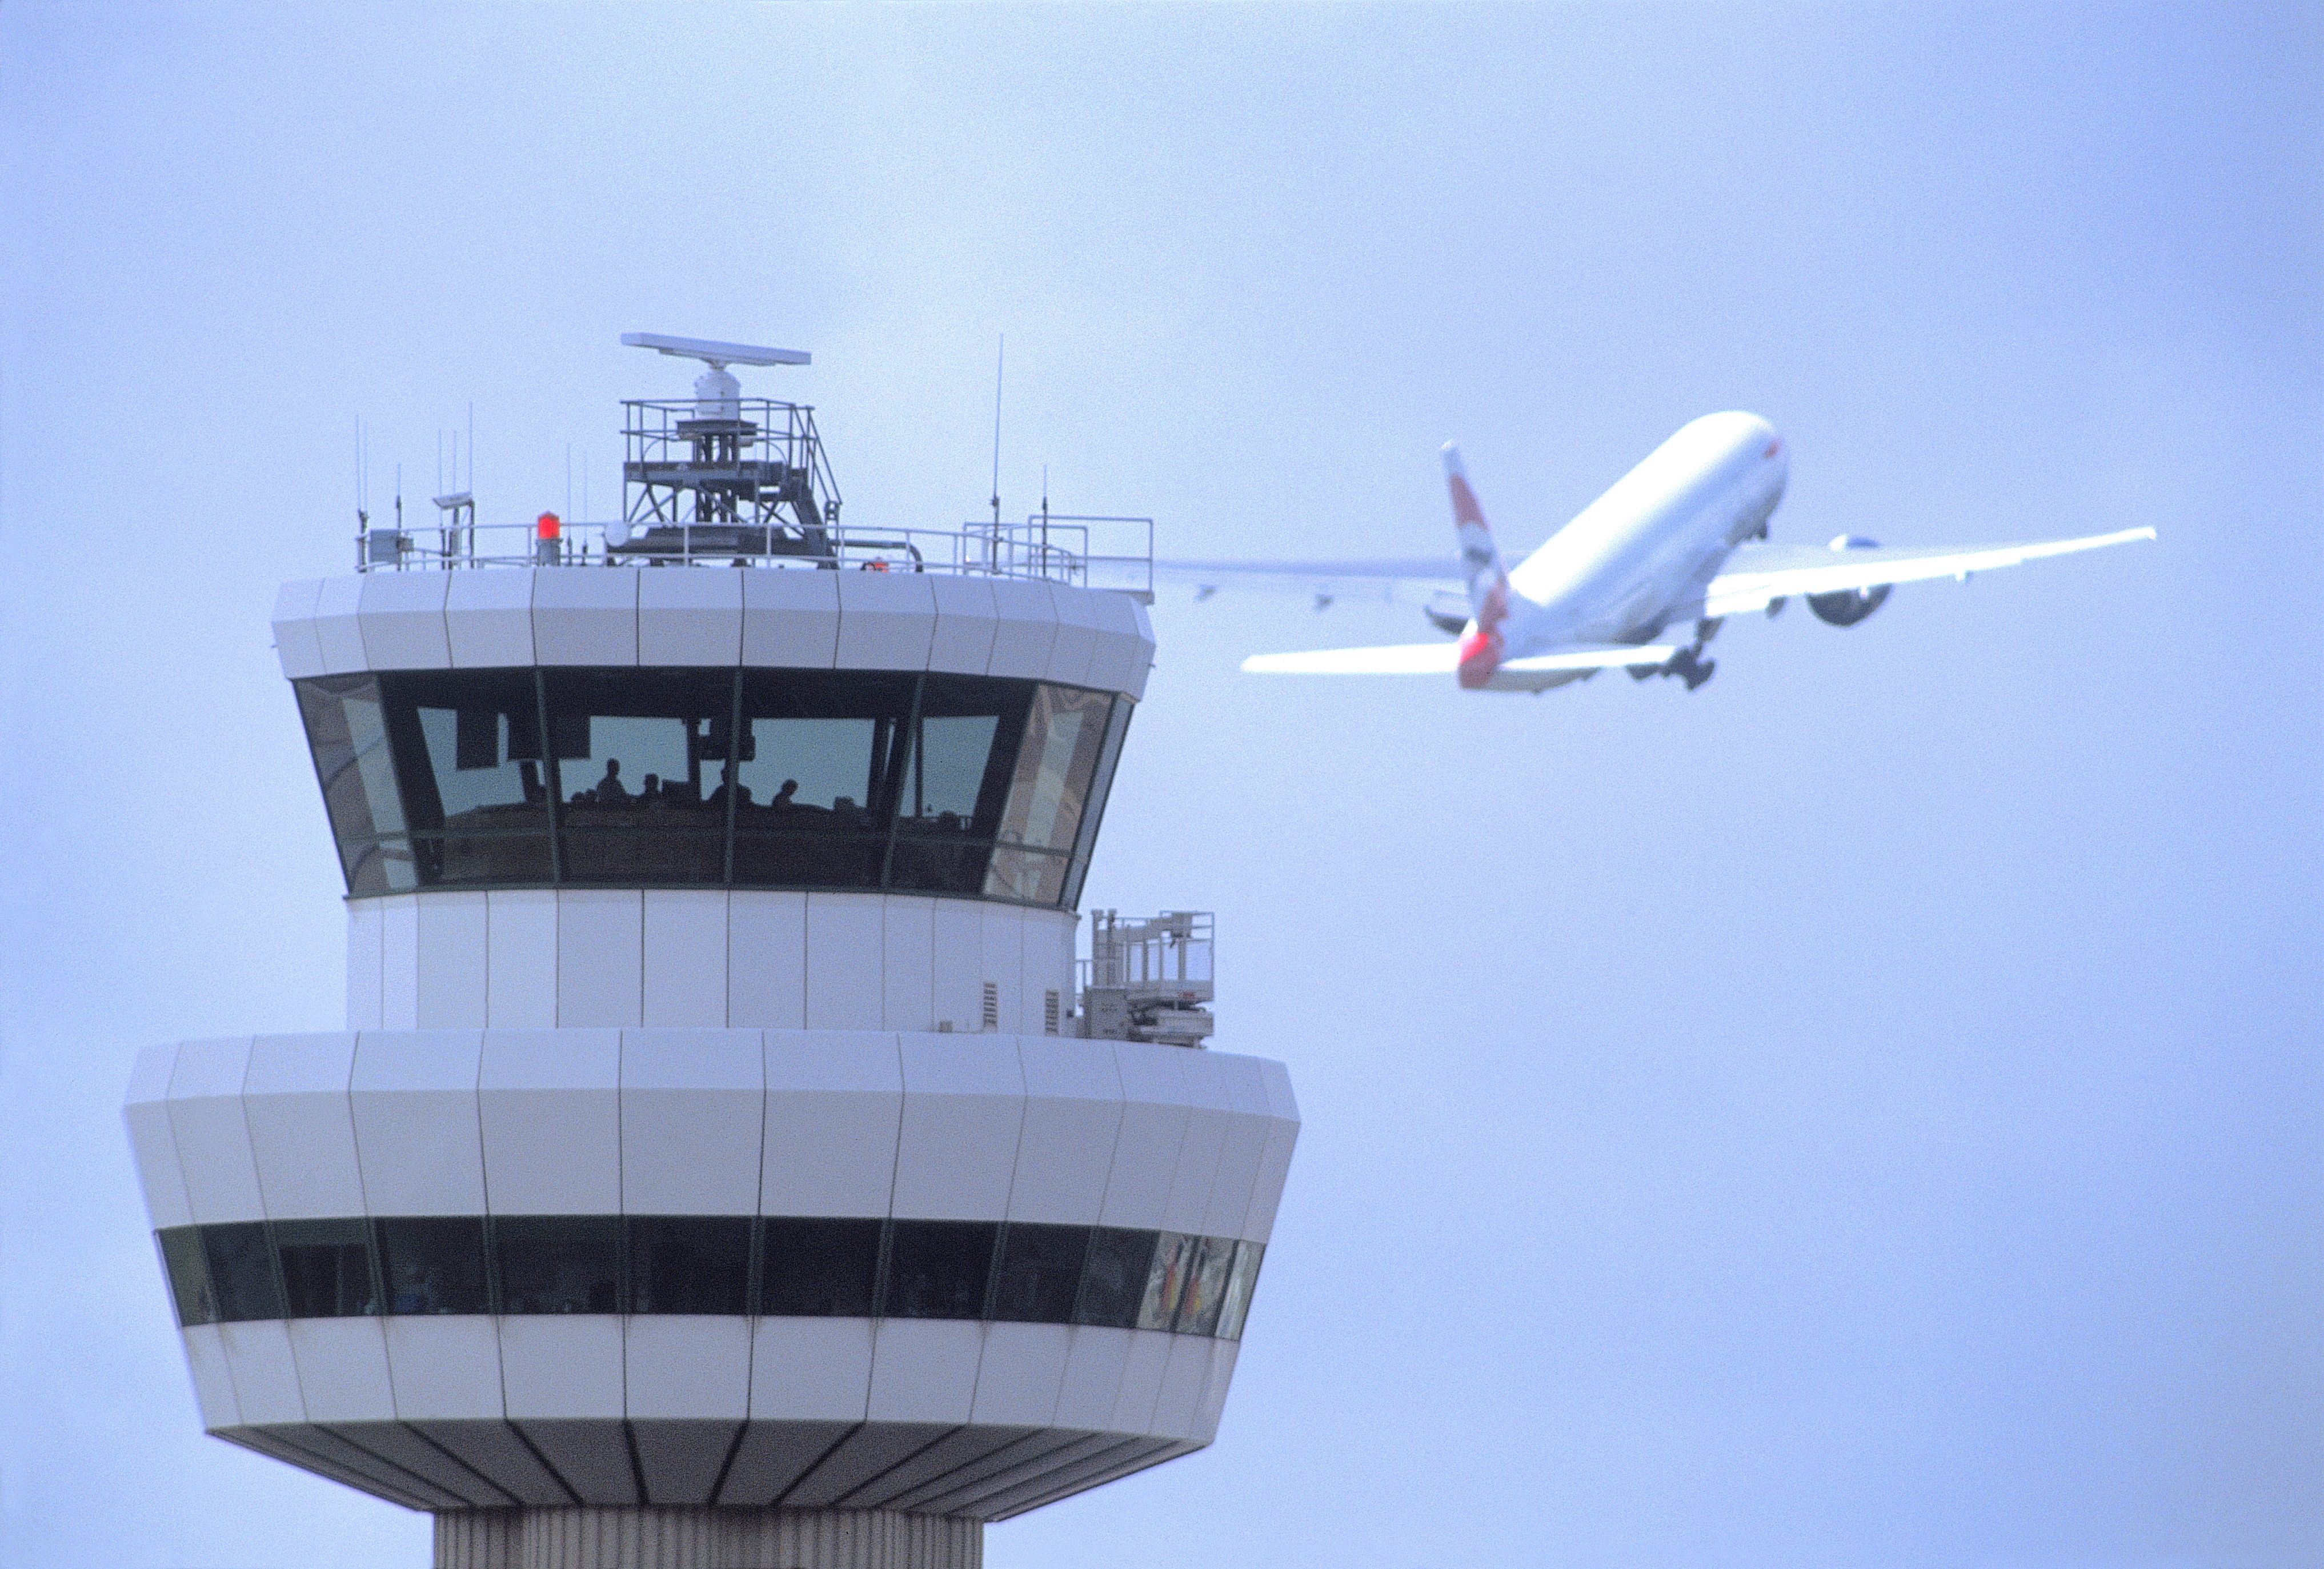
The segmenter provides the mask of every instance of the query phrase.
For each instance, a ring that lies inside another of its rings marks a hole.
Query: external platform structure
[[[939,552],[801,504],[793,451],[779,524],[731,497],[706,540],[681,516],[667,552],[621,549],[653,530],[530,530],[509,552],[479,549],[470,512],[433,544],[363,540],[355,575],[285,586],[274,618],[349,890],[346,1029],[170,1044],[140,1056],[126,1116],[205,1426],[217,1435],[406,1506],[436,1512],[439,1566],[717,1565],[717,1569],[946,1569],[980,1563],[982,1527],[1206,1445],[1218,1425],[1298,1125],[1280,1065],[1200,1048],[1209,1020],[1093,1034],[1075,972],[1076,904],[1153,643],[1139,597],[1088,585],[1090,552],[999,530]],[[722,405],[714,462],[731,471],[757,424]]]

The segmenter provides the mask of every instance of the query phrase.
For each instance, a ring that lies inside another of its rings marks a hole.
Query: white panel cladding
[[[873,1356],[873,1320],[770,1317],[756,1320],[751,1372],[750,1415],[754,1421],[805,1421],[861,1422],[865,1419]]]
[[[1165,1363],[1150,1426],[1146,1431],[1174,1438],[1193,1439],[1199,1437],[1202,1407],[1210,1383],[1212,1338],[1174,1334]]]
[[[928,1219],[991,1220],[1005,1216],[1024,1112],[1026,1084],[1013,1038],[908,1033],[899,1038],[905,1095],[896,1166],[894,1214]]]
[[[488,895],[476,891],[439,891],[415,898],[418,993],[415,1011],[417,1027],[424,1029],[482,1029],[487,1024]]]
[[[629,890],[563,890],[558,892],[558,1024],[564,1028],[637,1026],[642,1022],[642,894]]]
[[[755,1214],[761,1189],[765,1073],[764,1038],[759,1030],[642,1030],[623,1031],[621,1059],[622,1212],[641,1214]]]
[[[1270,1235],[1298,1131],[1298,1113],[1286,1069],[1280,1063],[1267,1059],[1259,1060],[1273,1122],[1259,1165],[1249,1211],[1240,1235],[1246,1239],[1264,1241]]]
[[[994,605],[990,578],[935,573],[925,577],[934,595],[937,615],[927,667],[931,671],[985,675],[989,669],[994,636]]]
[[[1149,1049],[1171,1053],[1178,1059],[1175,1066],[1190,1109],[1187,1126],[1163,1221],[1163,1229],[1201,1234],[1234,1108],[1231,1094],[1223,1075],[1213,1070],[1206,1053],[1157,1046]]]
[[[936,618],[936,598],[925,574],[885,572],[845,572],[832,575],[839,579],[840,619],[835,664],[841,669],[919,670],[927,669]]]
[[[1024,909],[1019,911],[1021,939],[1017,1017],[1014,1020],[1004,1011],[1002,1027],[1032,1035],[1047,1034],[1046,992],[1057,992],[1060,1021],[1075,997],[1073,967],[1074,916],[1055,911]]]
[[[319,675],[326,669],[315,624],[315,613],[321,587],[321,579],[286,582],[279,587],[271,622],[278,657],[284,677],[294,679]]]
[[[397,1315],[383,1319],[396,1417],[403,1421],[499,1419],[504,1412],[500,1344],[493,1318],[460,1315]]]
[[[314,615],[314,625],[324,673],[337,674],[362,671],[369,669],[359,619],[362,577],[324,578],[318,589]]]
[[[449,668],[451,660],[445,619],[447,588],[451,573],[425,570],[410,572],[373,572],[360,577],[359,623],[367,661],[372,669],[438,669]]]
[[[622,1036],[619,1030],[564,1029],[535,1031],[488,1031],[484,1034],[479,1093],[486,1189],[492,1212],[498,1214],[614,1214],[622,1212],[620,1071]]]
[[[234,1387],[241,1420],[247,1424],[297,1423],[307,1419],[286,1324],[278,1320],[220,1324],[220,1344]]]
[[[743,586],[742,663],[753,667],[828,669],[834,665],[840,621],[839,580],[843,574],[825,571],[749,569],[736,573]]]
[[[1104,1431],[1112,1427],[1132,1341],[1138,1331],[1098,1326],[1074,1326],[1053,1420],[1058,1427]]]
[[[502,1384],[509,1417],[515,1421],[588,1418],[621,1418],[624,1406],[622,1323],[619,1315],[508,1315],[499,1320]]]
[[[1111,1422],[1103,1425],[1115,1432],[1149,1433],[1173,1336],[1159,1331],[1132,1330],[1121,1377],[1120,1389]]]
[[[1066,1325],[998,1323],[988,1324],[970,1419],[978,1424],[1046,1427],[1053,1422],[1072,1342],[1073,1329]]]
[[[1212,1344],[1211,1371],[1195,1426],[1195,1435],[1200,1442],[1210,1443],[1214,1437],[1228,1394],[1239,1350],[1239,1343],[1215,1340]]]
[[[932,1013],[938,1029],[948,1023],[953,1032],[976,1032],[981,1027],[983,917],[981,908],[973,902],[957,900],[933,900]]]
[[[640,571],[625,568],[551,568],[533,569],[532,621],[536,659],[541,665],[632,666],[638,662],[637,611]]]
[[[742,573],[731,570],[659,570],[637,571],[638,664],[669,667],[734,666],[741,659],[743,609]]]
[[[171,1121],[169,1094],[178,1048],[175,1043],[142,1048],[136,1058],[123,1111],[152,1229],[191,1224],[192,1219]]]
[[[873,1029],[881,1027],[884,1003],[882,895],[812,893],[807,896],[806,1020],[810,1029]]]
[[[464,669],[524,667],[535,664],[532,622],[533,571],[526,568],[452,571],[444,611],[453,666]]]
[[[362,1032],[358,1037],[350,1095],[368,1212],[379,1215],[476,1215],[484,1213],[485,1190],[476,1093],[483,1038],[481,1031]]]
[[[643,892],[642,1022],[649,1027],[722,1028],[727,1024],[729,893],[723,890],[648,890]],[[707,571],[687,574],[665,571],[652,576],[714,576]]]
[[[740,1317],[681,1315],[636,1315],[626,1320],[626,1415],[632,1419],[742,1419],[748,1416],[752,1362],[752,1336],[749,1320]]]
[[[1097,651],[1098,634],[1103,623],[1102,614],[1093,602],[1101,595],[1091,591],[1060,584],[1051,584],[1050,588],[1057,619],[1057,629],[1051,651],[1047,679],[1074,686],[1089,686],[1092,663]]]
[[[904,1031],[928,1031],[934,1029],[933,982],[935,899],[889,895],[882,901],[882,1028]]]
[[[1093,1225],[1099,1220],[1123,1110],[1120,1079],[1113,1054],[1091,1041],[1025,1036],[1018,1041],[1027,1098],[1008,1211],[1011,1221]]]
[[[890,1318],[877,1321],[867,1418],[872,1422],[965,1423],[971,1418],[985,1326],[973,1322]]]
[[[347,937],[346,983],[347,986],[347,1026],[355,1029],[383,1027],[383,912],[379,900],[346,900]]]
[[[1123,689],[1134,698],[1142,698],[1150,675],[1151,653],[1156,642],[1148,608],[1141,601],[1130,600],[1139,635],[1148,649],[1148,657],[1137,670],[1133,682]]]
[[[1022,977],[1025,914],[1020,908],[995,904],[980,906],[982,928],[980,988],[991,987],[998,1018],[994,1029],[1015,1033],[1024,1018]]]
[[[1120,1041],[1109,1043],[1120,1075],[1125,1101],[1102,1215],[1102,1224],[1141,1229],[1161,1229],[1167,1211],[1170,1189],[1185,1140],[1189,1112],[1183,1082],[1175,1071],[1178,1057],[1196,1055],[1177,1048]]]
[[[765,1037],[766,1109],[761,1213],[772,1215],[872,1217],[890,1214],[904,1086],[897,1037],[885,1032],[768,1032]]]
[[[366,1213],[349,1097],[357,1037],[352,1033],[333,1034],[259,1037],[254,1040],[244,1090],[244,1105],[266,1215],[274,1220],[355,1216]]]
[[[202,1425],[208,1431],[238,1425],[241,1419],[230,1373],[226,1368],[220,1325],[201,1325],[182,1330],[181,1335]]]
[[[1222,1149],[1202,1225],[1197,1230],[1209,1236],[1240,1236],[1273,1126],[1263,1074],[1257,1059],[1223,1053],[1205,1053],[1208,1075],[1219,1082],[1230,1103]]]
[[[263,1220],[264,1214],[241,1096],[250,1053],[250,1037],[186,1042],[179,1047],[171,1084],[169,1106],[171,1123],[193,1221],[201,1223]]]
[[[1086,683],[1091,687],[1119,692],[1136,690],[1152,657],[1154,644],[1139,624],[1138,602],[1126,594],[1093,591],[1086,595],[1097,629]]]
[[[308,1420],[318,1422],[390,1421],[396,1419],[383,1321],[375,1317],[296,1319],[288,1324],[288,1334]]]
[[[1057,614],[1047,584],[1035,581],[995,578],[991,585],[994,598],[995,629],[989,673],[993,676],[1039,679],[1047,678],[1057,633]]]
[[[807,982],[807,894],[795,892],[763,892],[736,890],[730,893],[727,939],[727,1023],[733,1027],[796,1029],[805,1028]]]
[[[382,923],[382,1027],[390,1029],[418,1029],[418,896],[405,895],[377,900]]]
[[[486,974],[486,1026],[493,1028],[551,1028],[557,1024],[558,939],[558,892],[548,890],[494,891],[487,894]]]

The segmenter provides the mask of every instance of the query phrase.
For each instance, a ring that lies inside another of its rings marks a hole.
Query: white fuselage
[[[1675,433],[1508,574],[1512,597],[1503,633],[1506,658],[1518,658],[1578,643],[1644,643],[1699,610],[1705,587],[1737,545],[1760,533],[1784,491],[1788,461],[1781,438],[1768,422],[1747,412],[1722,412],[1698,418]],[[1521,684],[1537,689],[1545,683],[1536,678]]]

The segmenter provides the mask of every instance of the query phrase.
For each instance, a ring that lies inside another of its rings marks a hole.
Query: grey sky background
[[[2296,1565],[2324,1553],[2324,1210],[2317,500],[2324,475],[2324,24],[2312,8],[2075,6],[911,9],[105,7],[30,4],[0,9],[0,547],[5,547],[5,1183],[0,1183],[0,1560],[105,1568],[425,1563],[426,1521],[200,1436],[115,1110],[134,1048],[154,1039],[335,1027],[343,1003],[339,883],[266,616],[277,581],[346,569],[356,417],[371,421],[374,509],[432,494],[437,435],[475,416],[484,520],[564,509],[567,442],[602,516],[617,495],[617,398],[681,393],[687,368],[615,346],[639,328],[808,347],[813,368],[747,375],[747,390],[817,404],[851,520],[945,527],[988,494],[994,338],[1009,335],[1003,501],[1153,514],[1167,554],[1404,554],[1450,547],[1434,448],[1456,437],[1504,542],[1529,548],[1688,417],[1738,406],[1773,419],[1794,449],[1778,540],[1940,543],[2157,526],[2160,544],[1902,591],[1868,624],[1731,623],[1705,691],[1606,678],[1541,698],[1465,697],[1433,681],[1268,682],[1233,671],[1245,652],[1426,637],[1411,608],[1170,597],[1085,904],[1219,911],[1222,1046],[1288,1062],[1307,1123],[1219,1441],[1211,1451],[991,1531],[993,1565]]]

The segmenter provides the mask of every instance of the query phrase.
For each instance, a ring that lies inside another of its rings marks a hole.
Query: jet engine
[[[1868,618],[1883,604],[1891,592],[1891,586],[1884,584],[1860,589],[1847,589],[1804,596],[1813,614],[1825,623],[1840,627],[1849,627]],[[1831,540],[1829,548],[1835,552],[1877,548],[1878,541],[1865,537],[1844,534]]]
[[[1429,622],[1439,631],[1449,635],[1457,635],[1463,631],[1471,618],[1471,608],[1466,593],[1447,590],[1434,593],[1425,606],[1424,613]]]

